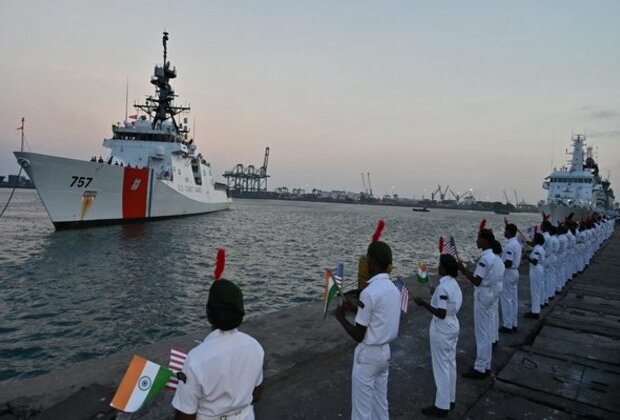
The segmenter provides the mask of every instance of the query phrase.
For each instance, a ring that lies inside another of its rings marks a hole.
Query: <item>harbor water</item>
[[[321,299],[325,268],[343,261],[345,268],[345,289],[355,288],[357,260],[365,251],[377,221],[384,218],[387,225],[382,238],[392,246],[394,256],[394,274],[408,276],[415,273],[418,262],[426,262],[433,274],[438,255],[437,240],[440,235],[455,237],[461,258],[468,259],[477,254],[475,240],[478,222],[485,217],[497,235],[503,230],[503,216],[485,212],[446,210],[417,213],[406,207],[396,207],[264,200],[236,200],[230,211],[213,214],[154,222],[55,232],[35,190],[18,190],[0,224],[0,384],[62,368],[70,368],[74,363],[104,356],[169,337],[195,332],[207,327],[204,306],[211,282],[216,248],[223,247],[228,252],[224,277],[238,283],[243,291],[248,316],[289,307],[301,302]],[[507,217],[523,229],[540,220],[537,214],[515,214]],[[0,188],[0,205],[6,203],[11,190]],[[317,322],[323,322],[321,314],[317,312]]]

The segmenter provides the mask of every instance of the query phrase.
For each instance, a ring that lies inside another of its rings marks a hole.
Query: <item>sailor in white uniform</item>
[[[544,219],[540,226],[543,235],[544,241],[545,258],[543,263],[544,273],[544,277],[541,292],[541,306],[547,306],[549,301],[549,284],[554,281],[552,261],[552,245],[550,231],[551,223]]]
[[[555,294],[558,295],[560,294],[567,280],[568,272],[567,266],[568,264],[568,239],[566,234],[567,230],[565,226],[561,225],[558,229],[559,229],[559,233],[558,238],[560,246],[559,247],[559,256],[558,267],[560,275],[556,284]]]
[[[544,237],[541,233],[537,233],[534,235],[533,242],[534,246],[528,257],[528,261],[530,262],[529,273],[530,284],[531,310],[525,314],[525,318],[536,319],[540,319],[541,299],[543,292],[544,267],[545,251],[543,247],[544,241]]]
[[[476,343],[476,359],[473,367],[461,376],[471,379],[484,379],[490,375],[492,363],[492,346],[493,334],[492,330],[494,323],[493,317],[494,289],[499,278],[494,267],[496,262],[492,249],[495,238],[491,230],[483,229],[478,232],[477,247],[483,250],[473,273],[465,267],[462,261],[458,261],[459,270],[474,286],[474,324]]]
[[[457,315],[462,303],[462,293],[456,279],[458,272],[458,266],[455,257],[445,254],[440,257],[438,273],[441,278],[431,297],[430,304],[418,297],[414,297],[415,302],[429,311],[433,315],[430,326],[429,332],[432,362],[433,374],[437,391],[434,405],[421,410],[422,414],[432,417],[447,417],[449,410],[454,408],[456,397],[456,352],[460,326]]]
[[[493,302],[493,315],[492,338],[492,343],[493,347],[498,344],[499,334],[499,302],[503,288],[503,278],[505,270],[505,266],[501,257],[503,253],[501,243],[496,239],[493,244],[493,253],[495,257],[494,269],[494,276],[498,279],[493,290],[494,301]]]
[[[345,305],[340,305],[334,314],[345,330],[358,344],[355,349],[352,373],[352,420],[389,420],[387,392],[390,355],[390,344],[398,335],[401,306],[401,294],[389,277],[388,268],[392,263],[392,253],[390,248],[385,242],[375,241],[370,244],[367,251],[368,270],[370,277],[367,287],[363,289],[360,295],[360,306],[357,310],[354,326],[345,317]]]
[[[502,258],[505,266],[505,270],[503,280],[503,288],[500,300],[501,305],[503,326],[499,331],[503,333],[511,333],[517,331],[518,321],[518,293],[519,267],[521,262],[522,252],[522,247],[516,237],[517,231],[516,225],[510,223],[505,226],[504,236],[508,239]]]
[[[241,323],[244,315],[243,298],[241,291],[235,284],[226,280],[217,280],[211,285],[207,305],[207,317],[213,329],[202,343],[189,352],[185,362],[176,392],[171,404],[176,410],[176,420],[218,420],[224,418],[230,420],[254,420],[253,404],[260,399],[262,385],[264,352],[260,344],[254,338],[236,329]]]
[[[547,292],[549,299],[553,299],[555,295],[556,286],[560,280],[561,274],[560,263],[561,265],[560,245],[560,241],[558,238],[558,234],[559,232],[557,227],[551,226],[551,241],[552,257],[553,271],[554,275],[553,278],[553,282],[547,285],[548,287]]]

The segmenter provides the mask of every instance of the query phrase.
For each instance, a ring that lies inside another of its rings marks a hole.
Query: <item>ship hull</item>
[[[15,152],[16,157],[34,183],[43,204],[55,227],[60,229],[126,223],[195,215],[230,209],[231,200],[223,190],[215,190],[212,185],[198,186],[157,179],[152,170],[126,167],[104,163],[91,162],[26,152]]]

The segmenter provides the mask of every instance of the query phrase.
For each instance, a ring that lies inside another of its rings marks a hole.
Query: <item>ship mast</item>
[[[152,128],[155,129],[158,124],[170,118],[177,134],[187,133],[187,129],[180,127],[177,123],[175,116],[185,111],[189,111],[190,107],[176,106],[173,105],[174,98],[177,96],[168,81],[177,77],[176,68],[171,68],[170,64],[167,60],[167,50],[168,32],[163,32],[163,36],[162,40],[163,46],[163,66],[155,65],[154,74],[151,79],[151,83],[156,86],[156,97],[150,96],[146,98],[146,104],[135,105],[135,107],[142,110],[152,117]]]
[[[585,136],[580,134],[576,134],[572,136],[573,147],[571,163],[570,170],[571,172],[578,171],[582,171],[584,167],[584,155],[583,148],[585,140]]]
[[[21,126],[17,129],[20,130],[21,130],[21,138],[20,151],[23,152],[24,150],[24,133],[25,119],[23,116],[21,120]]]

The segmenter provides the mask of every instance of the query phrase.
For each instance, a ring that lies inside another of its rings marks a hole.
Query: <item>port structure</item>
[[[258,168],[254,165],[248,165],[247,167],[240,163],[234,166],[231,170],[225,171],[223,175],[227,181],[227,187],[231,192],[242,193],[263,193],[267,191],[267,180],[269,176],[267,172],[270,148],[266,146],[263,164],[262,166]]]

